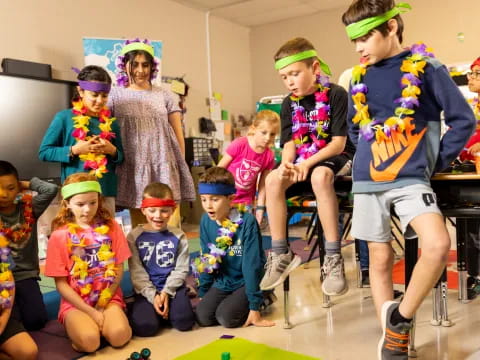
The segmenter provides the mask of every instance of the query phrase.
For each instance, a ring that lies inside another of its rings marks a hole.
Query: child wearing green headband
[[[59,323],[63,324],[75,350],[85,352],[93,352],[98,349],[102,336],[113,347],[122,347],[130,340],[132,333],[125,311],[126,306],[120,285],[123,275],[124,263],[131,255],[123,230],[113,218],[111,213],[105,206],[100,184],[94,176],[86,173],[73,173],[66,178],[61,190],[62,198],[61,208],[52,223],[52,233],[49,239],[45,267],[45,275],[54,278],[56,287],[62,298],[58,314]]]
[[[475,120],[471,110],[446,69],[424,44],[415,44],[409,48],[402,47],[403,22],[399,14],[411,9],[410,5],[403,3],[395,4],[393,0],[356,0],[341,17],[347,28],[347,32],[363,62],[353,68],[348,113],[349,136],[357,147],[352,172],[353,179],[354,207],[351,233],[353,237],[369,241],[370,266],[369,273],[374,302],[383,331],[378,347],[378,360],[408,359],[409,335],[415,313],[444,270],[450,246],[450,239],[434,193],[430,185],[430,177],[436,172],[446,168],[462,149],[474,128]],[[414,269],[409,285],[401,302],[394,302],[392,278],[393,256],[390,231],[390,214],[392,207],[400,220],[406,239],[418,236],[422,245],[422,253]],[[442,109],[448,130],[441,139],[440,134]]]
[[[313,189],[318,206],[318,212],[326,241],[326,254],[322,271],[324,275],[322,290],[326,295],[341,295],[347,291],[348,287],[344,271],[344,264],[340,249],[340,235],[338,229],[338,203],[333,184],[335,176],[349,171],[354,148],[348,139],[346,122],[347,94],[343,88],[329,82],[327,77],[321,75],[321,71],[330,75],[329,67],[319,58],[313,46],[307,39],[295,38],[282,45],[275,55],[275,66],[285,86],[291,93],[283,100],[281,114],[281,144],[283,148],[281,164],[266,177],[266,204],[272,239],[272,250],[268,256],[266,273],[260,285],[263,290],[272,289],[282,283],[291,271],[300,264],[300,258],[288,248],[286,234],[286,192],[296,196],[307,189]]]
[[[123,147],[128,155],[117,171],[118,177],[118,187],[117,204],[130,209],[133,227],[145,222],[145,218],[139,209],[142,199],[143,189],[152,182],[159,182],[169,185],[173,192],[174,200],[178,202],[195,200],[195,192],[193,180],[188,166],[185,160],[185,142],[182,127],[182,112],[178,104],[178,100],[171,91],[155,85],[151,82],[157,75],[157,69],[158,65],[153,48],[148,40],[135,39],[126,42],[116,63],[119,70],[117,82],[119,86],[112,88],[109,99],[109,105],[118,121],[121,129]],[[180,228],[180,214],[178,206],[170,219],[170,225]]]

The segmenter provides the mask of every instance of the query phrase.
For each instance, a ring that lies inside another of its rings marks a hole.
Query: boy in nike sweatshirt
[[[347,28],[347,34],[354,43],[357,51],[362,57],[362,63],[353,69],[350,93],[348,117],[350,138],[356,145],[356,153],[353,166],[354,209],[351,233],[353,237],[368,240],[370,256],[370,280],[375,306],[383,328],[383,334],[378,347],[378,359],[406,359],[412,318],[425,297],[440,277],[446,263],[450,240],[442,215],[438,207],[435,194],[430,186],[430,178],[434,172],[446,168],[462,149],[474,129],[475,120],[471,110],[444,66],[434,58],[424,44],[416,44],[408,49],[402,47],[403,22],[399,14],[411,9],[408,4],[395,5],[394,0],[356,0],[344,14],[342,20]],[[422,246],[422,254],[415,267],[403,300],[399,303],[393,301],[392,275],[393,255],[390,243],[390,210],[392,206],[400,219],[406,239],[412,237],[412,230],[419,236]],[[440,114],[442,110],[449,130],[440,140]]]

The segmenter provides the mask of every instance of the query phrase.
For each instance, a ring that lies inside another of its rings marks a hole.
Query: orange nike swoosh
[[[403,151],[388,167],[383,170],[376,170],[373,165],[373,161],[370,162],[370,174],[371,178],[375,181],[390,181],[395,180],[399,172],[409,160],[419,143],[427,129],[428,128],[424,128],[421,132],[410,137],[411,142],[405,147]]]

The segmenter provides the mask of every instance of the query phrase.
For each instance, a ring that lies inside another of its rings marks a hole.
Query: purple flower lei
[[[219,269],[223,258],[227,253],[228,248],[233,244],[233,237],[237,229],[243,222],[242,213],[235,208],[232,208],[227,219],[222,222],[222,226],[217,231],[216,244],[208,243],[209,253],[205,253],[198,257],[192,260],[191,265],[192,272],[194,276],[198,280],[201,273],[208,273],[210,274]],[[229,256],[233,256],[233,253],[229,252]]]
[[[359,124],[361,136],[367,141],[371,141],[375,136],[377,143],[391,137],[394,132],[401,133],[408,127],[407,118],[413,119],[415,108],[420,106],[418,97],[421,93],[420,86],[422,83],[419,73],[423,73],[428,59],[434,57],[425,44],[421,43],[416,43],[410,49],[411,55],[405,58],[400,69],[403,73],[400,83],[402,91],[402,96],[394,101],[398,105],[395,110],[395,114],[383,121],[370,118],[368,111],[368,106],[366,102],[368,90],[366,84],[362,83],[362,76],[364,76],[369,64],[358,65],[353,69],[350,93],[354,102],[357,113],[352,120],[355,124]]]
[[[117,85],[119,86],[128,87],[129,84],[129,80],[126,67],[125,60],[125,55],[119,55],[116,60],[116,64],[117,70],[116,74],[117,80]],[[155,79],[158,73],[158,68],[159,62],[153,57],[153,67],[150,73],[150,80]],[[126,40],[123,46],[133,43],[137,42],[141,42],[148,45],[152,45],[148,39],[141,40],[138,38],[131,40]]]
[[[305,116],[305,111],[304,107],[300,105],[300,101],[303,97],[290,96],[292,112],[292,138],[295,144],[297,157],[295,163],[298,164],[312,156],[327,145],[328,131],[330,116],[330,109],[328,93],[330,88],[329,78],[327,76],[317,75],[317,84],[318,90],[314,93],[315,99],[315,107],[316,113],[309,122]]]
[[[85,302],[91,306],[96,306],[101,294],[102,290],[109,288],[115,280],[115,271],[111,272],[110,276],[106,276],[109,272],[107,270],[108,266],[113,267],[115,266],[115,258],[114,256],[107,260],[91,260],[89,264],[88,269],[96,267],[100,267],[103,271],[97,276],[95,278],[89,274],[82,278],[78,276],[74,276],[80,289],[76,289],[79,294]],[[69,241],[71,245],[71,252],[70,257],[75,256],[81,259],[81,261],[87,262],[86,257],[85,245],[83,243],[83,234],[80,238],[76,233],[72,233],[69,229],[68,233]],[[107,246],[107,249],[112,255],[111,248],[112,243],[110,237],[106,234],[102,234],[93,230],[96,228],[102,226],[102,224],[98,224],[93,226],[92,227],[93,239],[96,244],[100,244],[100,248],[104,245]],[[91,290],[82,294],[82,289],[84,289],[88,286],[91,286]],[[98,280],[98,284],[94,283]]]

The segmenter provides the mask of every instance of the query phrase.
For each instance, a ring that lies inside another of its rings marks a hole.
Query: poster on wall
[[[110,38],[104,38],[84,37],[83,39],[84,57],[85,65],[96,65],[101,66],[107,70],[112,79],[114,84],[116,85],[116,60],[120,53],[126,39]],[[154,49],[155,57],[158,63],[158,74],[152,83],[160,86],[162,77],[161,73],[161,69],[163,53],[163,46],[162,41],[155,40],[151,40],[151,43]]]

